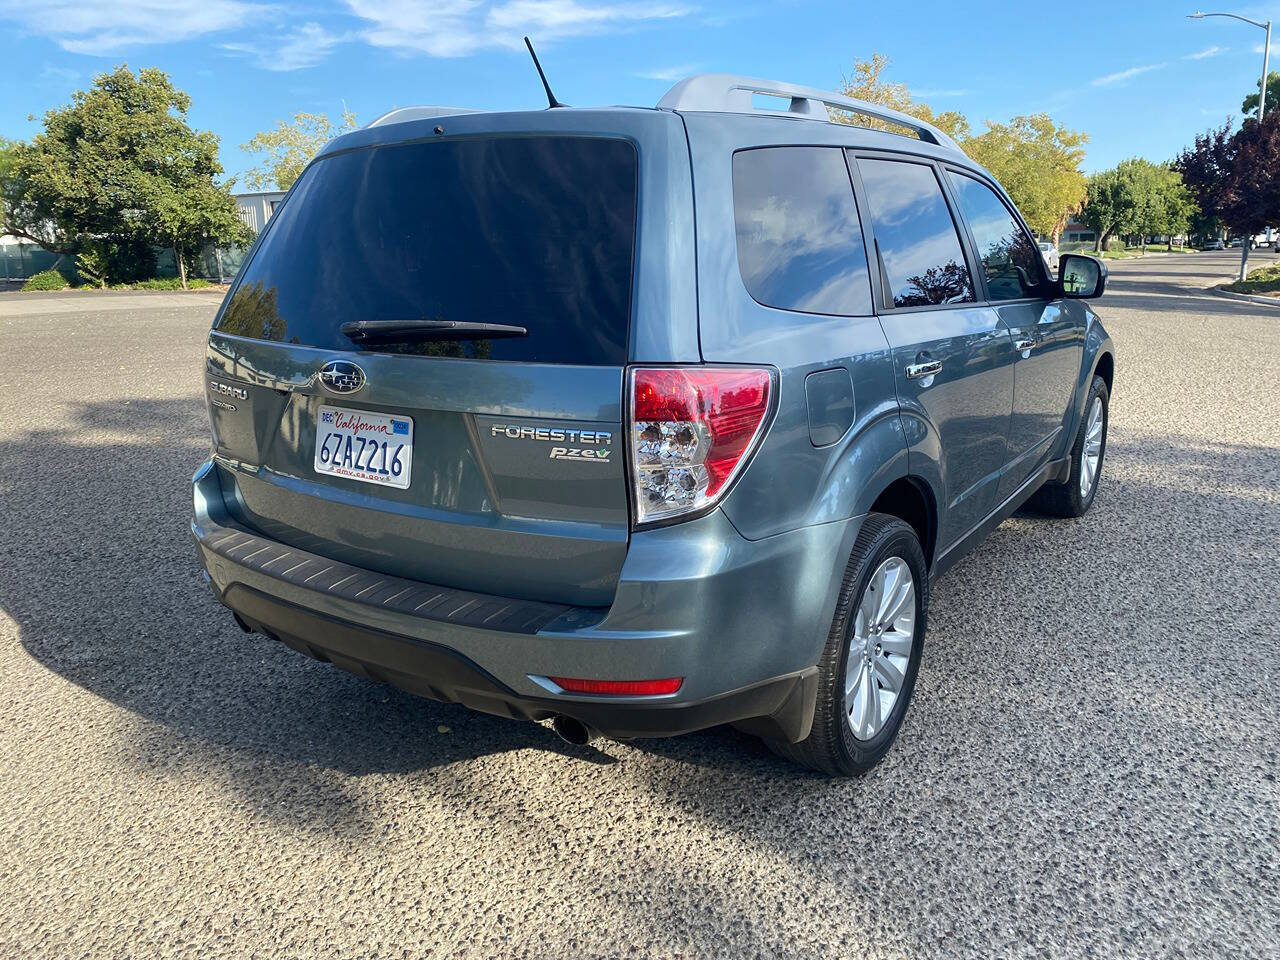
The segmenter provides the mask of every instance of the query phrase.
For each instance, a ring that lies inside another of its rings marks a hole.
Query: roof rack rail
[[[955,140],[935,127],[913,116],[879,105],[808,87],[726,74],[703,74],[686,78],[675,84],[657,104],[659,109],[687,111],[749,113],[762,112],[827,122],[831,120],[828,106],[860,114],[912,130],[924,141],[962,152]],[[754,107],[752,98],[755,93],[791,100],[788,110],[762,111]]]
[[[465,114],[481,113],[486,111],[477,109],[434,105],[426,105],[392,109],[367,124],[365,129],[396,123],[425,119]]]

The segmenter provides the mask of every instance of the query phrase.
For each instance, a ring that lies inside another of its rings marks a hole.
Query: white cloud
[[[261,68],[278,72],[291,71],[313,66],[324,60],[335,46],[349,39],[348,35],[331,33],[316,23],[308,22],[269,43],[228,43],[222,45],[225,50],[250,55]]]
[[[681,17],[691,13],[693,8],[669,3],[625,4],[584,3],[577,0],[508,0],[495,4],[474,0],[345,0],[351,13],[369,23],[362,36],[374,46],[424,53],[436,57],[461,57],[489,47],[519,48],[526,33],[535,43],[623,30],[654,21]]]
[[[1229,49],[1214,45],[1192,54],[1185,55],[1182,59],[1189,60],[1199,60],[1216,56],[1226,53]]]
[[[637,72],[636,76],[646,79],[672,83],[700,72],[701,66],[689,64]]]
[[[482,5],[476,0],[442,0],[438,3],[421,0],[346,0],[346,4],[352,14],[370,23],[363,37],[374,46],[411,50],[437,57],[465,56],[484,44],[479,29],[479,11]]]
[[[1270,56],[1274,56],[1280,53],[1280,43],[1272,42],[1270,50]],[[1252,49],[1255,54],[1262,54],[1266,45],[1264,43],[1256,43]]]
[[[268,6],[244,0],[75,0],[50,0],[40,3],[31,3],[24,0],[0,0],[0,19],[15,22],[24,32],[49,37],[69,52],[96,55],[110,55],[135,45],[180,41],[207,34],[242,27],[268,10]]]
[[[40,79],[66,85],[70,85],[78,82],[81,78],[81,73],[75,69],[48,64],[43,67],[40,73]]]
[[[583,4],[572,0],[509,0],[490,9],[486,17],[486,26],[499,34],[538,36],[550,40],[605,31],[644,21],[670,19],[687,15],[691,8],[670,4],[655,4],[643,3],[604,5]]]
[[[1095,79],[1091,81],[1091,86],[1110,86],[1122,83],[1134,77],[1145,73],[1163,68],[1167,64],[1160,64],[1146,65],[1133,67]]]

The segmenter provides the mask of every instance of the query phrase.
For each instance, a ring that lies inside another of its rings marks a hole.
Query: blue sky
[[[1041,111],[1090,135],[1086,169],[1103,169],[1131,155],[1168,160],[1198,132],[1239,114],[1240,99],[1254,88],[1261,69],[1263,31],[1226,19],[1187,20],[1196,3],[1161,2],[989,3],[738,2],[669,0],[611,3],[598,0],[337,0],[314,4],[261,0],[0,0],[0,62],[5,64],[7,94],[0,101],[0,135],[27,139],[39,129],[38,117],[113,65],[159,66],[193,97],[190,121],[221,136],[223,164],[233,176],[253,164],[238,145],[297,111],[338,113],[344,101],[364,123],[393,106],[428,103],[511,109],[537,108],[545,104],[537,78],[519,39],[531,33],[558,97],[573,105],[654,104],[675,79],[693,72],[734,72],[832,89],[857,59],[877,51],[892,58],[889,74],[938,110],[959,109],[976,124]],[[1280,20],[1279,3],[1207,8]]]

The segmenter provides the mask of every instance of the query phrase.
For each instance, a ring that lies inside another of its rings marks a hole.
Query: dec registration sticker
[[[317,473],[407,490],[410,483],[413,447],[413,420],[407,417],[389,416],[322,405],[317,419],[314,468]]]

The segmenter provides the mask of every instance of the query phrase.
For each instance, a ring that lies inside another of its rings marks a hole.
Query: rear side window
[[[995,301],[1048,296],[1047,282],[1042,269],[1040,248],[1023,229],[1000,198],[988,186],[969,176],[948,170],[948,175],[957,200],[972,233],[986,283],[989,299]]]
[[[733,188],[738,258],[742,280],[753,298],[764,305],[795,311],[836,315],[866,315],[872,313],[868,269],[857,208],[842,149],[818,147],[779,147],[741,151],[733,155]]]
[[[625,364],[631,297],[637,187],[637,156],[632,143],[616,139],[540,136],[446,140],[358,149],[313,163],[275,216],[217,327],[227,333],[329,349],[368,350],[497,360],[609,365]],[[339,331],[346,321],[435,319],[522,325],[528,337],[358,346]]]
[[[932,167],[918,163],[863,158],[857,161],[870,208],[870,215],[886,281],[887,292],[894,307],[906,307],[971,302],[975,299],[973,285],[963,254],[957,230]]]

